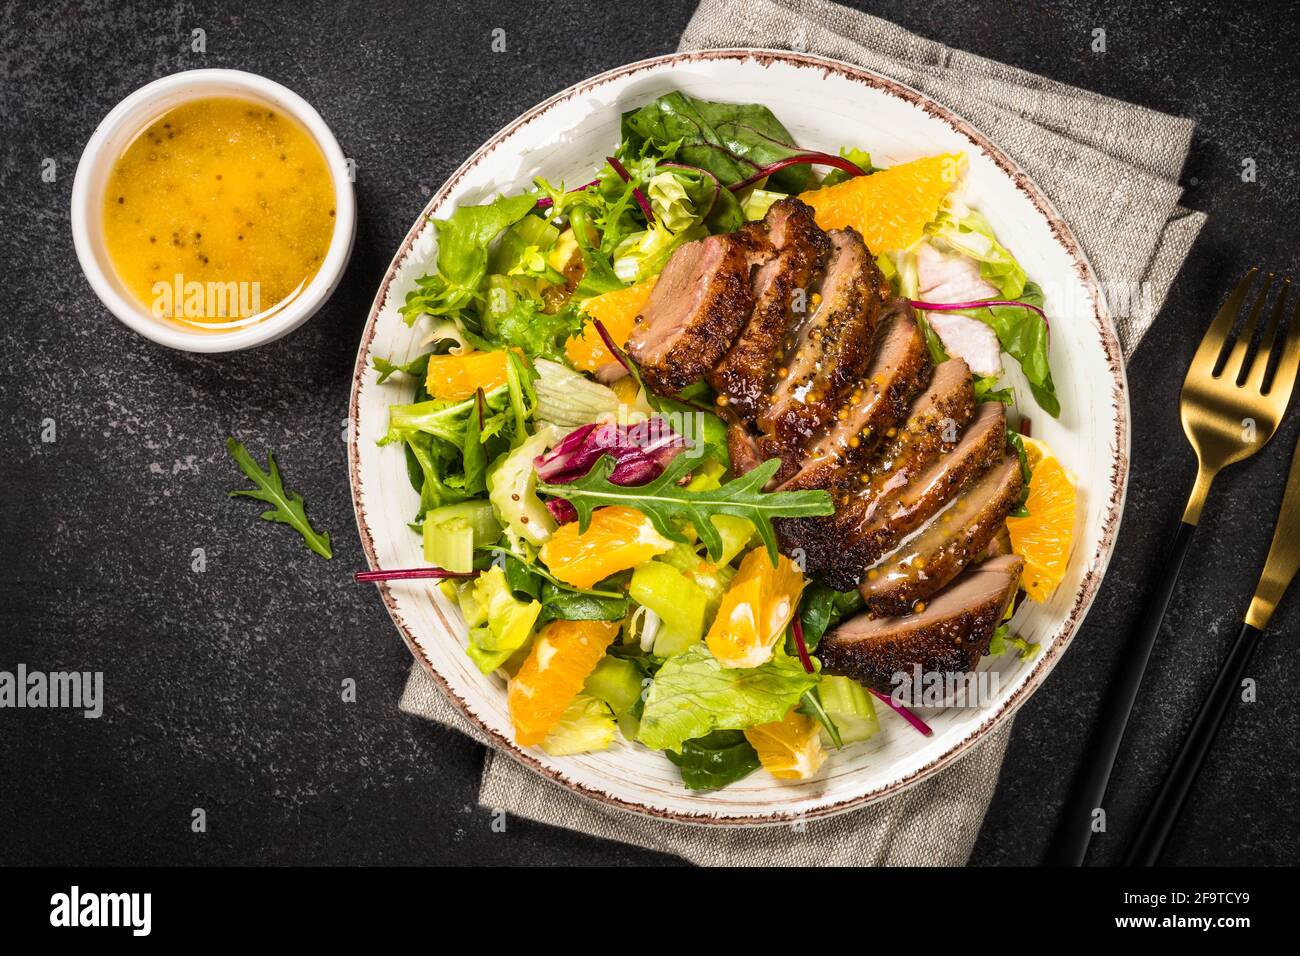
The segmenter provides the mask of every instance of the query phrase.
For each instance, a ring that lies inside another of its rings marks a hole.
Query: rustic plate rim
[[[973,124],[911,87],[855,64],[815,55],[775,49],[717,48],[656,56],[615,67],[574,84],[525,111],[479,146],[430,198],[395,253],[374,298],[358,348],[348,408],[348,457],[350,490],[361,543],[370,569],[376,567],[376,551],[361,495],[359,436],[359,396],[377,321],[392,282],[432,214],[454,187],[515,131],[561,103],[617,79],[669,64],[725,60],[754,61],[766,66],[776,62],[835,73],[910,103],[951,127],[995,163],[1042,216],[1071,261],[1092,302],[1094,321],[1112,380],[1111,402],[1115,415],[1115,457],[1111,469],[1111,487],[1100,540],[1071,607],[1052,646],[1034,663],[1023,683],[991,714],[939,756],[907,775],[853,797],[810,809],[737,814],[674,811],[629,801],[570,778],[560,770],[544,764],[489,727],[451,687],[428,658],[403,619],[387,582],[377,584],[385,607],[409,651],[449,701],[494,747],[542,777],[597,803],[656,819],[703,826],[768,826],[838,815],[896,794],[924,780],[963,757],[1023,705],[1041,685],[1075,637],[1094,599],[1111,560],[1126,500],[1131,436],[1127,378],[1120,344],[1096,275],[1068,224],[1023,170]],[[451,627],[436,607],[444,625]]]

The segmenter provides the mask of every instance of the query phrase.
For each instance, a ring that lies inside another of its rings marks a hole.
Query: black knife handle
[[[1074,788],[1069,796],[1046,861],[1049,865],[1082,866],[1092,835],[1092,814],[1102,803],[1118,751],[1151,653],[1195,531],[1194,525],[1182,521],[1172,546],[1140,620],[1125,648],[1117,675],[1106,698]]]
[[[1209,693],[1192,723],[1154,801],[1148,809],[1124,861],[1124,866],[1152,866],[1156,864],[1228,710],[1238,695],[1245,672],[1260,641],[1261,632],[1249,624],[1244,624]]]

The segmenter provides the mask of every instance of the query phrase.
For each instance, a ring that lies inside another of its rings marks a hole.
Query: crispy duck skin
[[[955,499],[944,511],[934,517],[912,538],[870,570],[859,589],[868,607],[877,614],[904,614],[917,610],[951,581],[970,563],[984,553],[1019,500],[1022,484],[1019,460],[1014,457],[1008,457]]]
[[[810,290],[824,268],[831,245],[828,235],[816,226],[811,208],[797,199],[788,197],[771,205],[759,229],[748,223],[744,228],[753,247],[751,262],[757,266],[752,280],[753,309],[741,333],[717,365],[708,369],[706,377],[718,396],[719,411],[728,421],[750,423],[766,402],[775,377],[777,356],[790,326],[797,322],[811,294]]]
[[[968,367],[960,360],[950,360],[937,366],[929,388],[914,402],[907,420],[856,476],[856,480],[834,490],[836,514],[825,518],[783,519],[777,526],[783,545],[803,549],[807,569],[835,588],[848,591],[862,581],[867,568],[941,507],[971,476],[991,463],[1002,447],[1001,435],[990,432],[991,440],[981,440],[984,423],[950,462],[950,455],[961,445],[962,431],[973,415],[975,403]],[[918,501],[910,501],[914,494],[928,490]]]
[[[848,229],[829,232],[832,248],[824,275],[812,294],[808,316],[791,328],[777,357],[778,369],[770,397],[756,421],[761,431],[769,435],[783,448],[803,448],[834,416],[846,390],[860,379],[871,359],[871,348],[880,316],[888,295],[888,284],[856,230]]]
[[[881,617],[867,611],[836,627],[822,639],[816,651],[826,673],[847,676],[883,693],[889,693],[895,688],[895,674],[910,674],[917,665],[923,673],[959,673],[974,669],[1016,593],[1024,559],[1014,555],[992,558],[966,570],[919,613],[896,617]]]
[[[732,345],[754,306],[749,278],[753,246],[749,236],[739,233],[712,236],[683,245],[671,256],[641,314],[637,316],[628,343],[628,353],[636,361],[646,382],[659,393],[675,394],[701,379]]]
[[[849,229],[823,233],[806,204],[792,198],[773,203],[763,221],[748,223],[737,232],[688,244],[675,251],[634,327],[628,347],[650,389],[669,396],[704,378],[716,391],[734,473],[746,473],[772,457],[782,463],[768,490],[828,489],[837,510],[831,517],[775,520],[782,552],[800,558],[809,574],[839,590],[859,590],[868,610],[825,635],[817,650],[827,673],[843,674],[888,693],[895,671],[966,671],[975,665],[1015,594],[1024,561],[1005,549],[1005,520],[1022,493],[1019,461],[1007,452],[1005,411],[998,402],[975,403],[970,368],[960,358],[934,364],[908,301],[887,298],[887,284],[858,234]]]
[[[902,421],[913,398],[927,386],[934,368],[911,309],[904,303],[891,305],[886,316],[882,316],[875,353],[864,375],[844,394],[828,428],[803,452],[796,452],[767,437],[758,441],[761,458],[781,457],[783,466],[776,476],[783,490],[829,489],[848,480],[851,472],[861,467],[881,441]]]
[[[1005,447],[1005,419],[997,403],[983,403],[956,445],[905,486],[896,490],[884,507],[877,508],[869,515],[852,500],[837,509],[840,546],[837,561],[824,575],[827,583],[847,589],[862,581],[866,571],[940,510],[959,493],[1002,458]]]

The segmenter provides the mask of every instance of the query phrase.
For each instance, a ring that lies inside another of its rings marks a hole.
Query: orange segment
[[[763,767],[777,779],[806,780],[814,776],[826,758],[819,736],[817,722],[792,709],[783,720],[744,729],[744,735],[757,753]]]
[[[778,564],[774,567],[765,548],[760,547],[752,550],[745,556],[722,601],[706,637],[706,643],[711,653],[725,667],[755,668],[771,658],[774,648],[794,614],[805,582],[802,572],[784,555],[779,555]]]
[[[533,746],[542,742],[583,687],[585,681],[604,655],[619,630],[619,622],[559,620],[546,625],[537,635],[528,656],[513,679],[509,682],[507,700],[517,742],[524,746]]]
[[[502,350],[470,352],[460,355],[436,355],[429,358],[426,382],[426,387],[431,397],[438,399],[461,400],[471,397],[480,386],[486,392],[505,384],[507,380],[507,352]]]
[[[875,254],[908,248],[922,237],[924,226],[936,217],[941,202],[959,178],[964,157],[960,154],[942,154],[897,165],[872,174],[853,178],[832,186],[803,193],[798,197],[813,207],[817,224],[824,229],[852,227],[860,233],[869,249]]]
[[[589,588],[610,575],[633,567],[672,548],[672,542],[658,533],[649,519],[634,508],[619,506],[596,508],[585,533],[579,534],[577,521],[562,524],[542,546],[539,555],[554,576],[565,583],[578,588]]]
[[[635,318],[643,308],[658,277],[652,277],[636,285],[602,294],[587,301],[581,310],[588,316],[601,322],[616,344],[623,348],[630,336]],[[570,338],[565,346],[566,356],[575,369],[593,373],[603,366],[617,360],[607,348],[592,322],[586,322],[580,335]]]
[[[1029,597],[1038,602],[1046,601],[1064,578],[1072,549],[1077,497],[1073,479],[1061,463],[1042,442],[1025,439],[1027,458],[1031,466],[1030,491],[1026,503],[1027,517],[1007,519],[1007,526],[1013,551],[1026,559],[1022,583]]]

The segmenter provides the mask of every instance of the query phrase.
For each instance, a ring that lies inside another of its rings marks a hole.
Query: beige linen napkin
[[[1193,122],[1090,93],[924,39],[886,21],[820,0],[703,0],[679,43],[682,50],[724,47],[791,48],[855,63],[918,89],[970,121],[1011,156],[1045,192],[1072,227],[1106,290],[1126,355],[1130,355],[1153,320],[1205,217],[1180,207],[1177,179],[1190,144]],[[1009,721],[952,766],[900,794],[857,811],[803,825],[740,829],[704,828],[655,821],[592,803],[548,782],[501,752],[488,748],[479,797],[479,804],[544,823],[673,854],[702,865],[959,865],[967,860],[997,781],[1010,730]],[[442,695],[418,665],[412,668],[400,709],[448,725],[484,743],[485,739]]]

